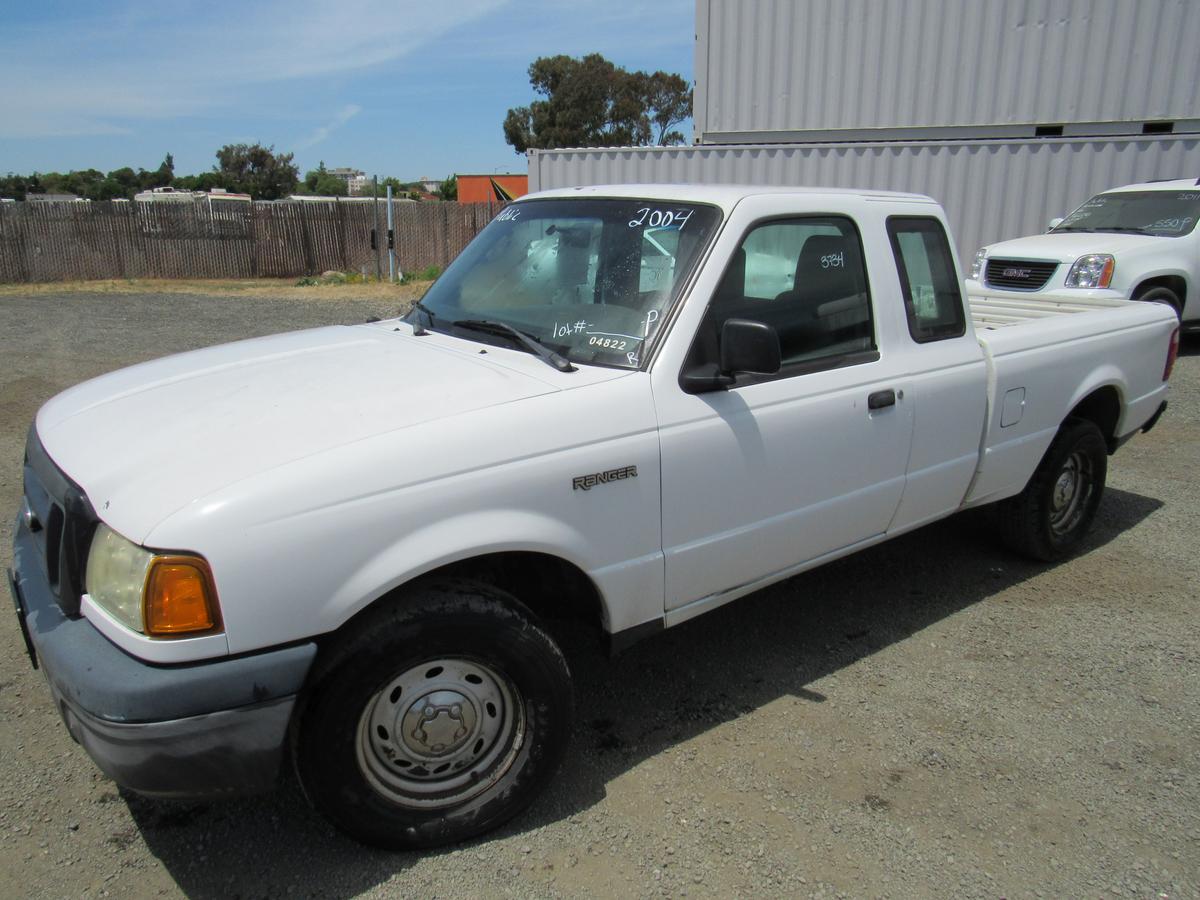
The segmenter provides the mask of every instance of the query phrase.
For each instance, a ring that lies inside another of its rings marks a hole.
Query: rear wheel
[[[1023,492],[995,505],[995,516],[1003,539],[1008,546],[1025,555],[1044,561],[1058,560],[1071,553],[1090,528],[1102,496],[1107,473],[1107,445],[1098,427],[1088,419],[1069,419],[1063,425]]]
[[[1183,304],[1178,295],[1168,288],[1160,286],[1153,286],[1138,291],[1132,298],[1137,301],[1162,303],[1171,307],[1179,318],[1182,318]]]
[[[460,841],[500,825],[525,808],[548,781],[561,760],[569,738],[572,709],[570,675],[561,652],[528,612],[510,595],[474,582],[445,582],[395,600],[354,624],[317,666],[313,687],[302,708],[295,735],[295,762],[303,789],[314,805],[338,827],[362,842],[389,848],[427,847]]]

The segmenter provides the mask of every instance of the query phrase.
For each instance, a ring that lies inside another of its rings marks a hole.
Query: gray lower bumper
[[[259,792],[273,788],[278,775],[294,697],[182,719],[149,723],[115,723],[96,718],[65,702],[51,683],[62,716],[73,738],[84,747],[100,769],[120,785],[148,796],[194,799]]]
[[[156,666],[131,657],[104,637],[85,618],[67,618],[58,606],[46,580],[42,560],[26,527],[18,522],[14,544],[15,573],[9,580],[17,607],[60,712],[70,732],[104,772],[124,787],[153,796],[196,798],[267,790],[274,785],[283,755],[291,711],[317,650],[311,643],[245,656],[188,665]]]

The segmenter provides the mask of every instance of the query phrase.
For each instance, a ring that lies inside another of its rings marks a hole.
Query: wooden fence
[[[380,200],[377,210],[372,202],[147,202],[42,202],[0,203],[0,283],[133,278],[223,278],[298,277],[333,270],[376,274],[377,254],[371,241],[378,214],[378,243],[383,277],[387,278],[386,201]],[[502,207],[489,204],[392,201],[397,262],[401,272],[419,271],[431,266],[445,267]]]

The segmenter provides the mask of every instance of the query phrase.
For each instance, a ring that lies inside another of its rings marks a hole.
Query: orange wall
[[[457,175],[458,201],[462,203],[505,202],[506,198],[496,192],[493,182],[513,198],[528,194],[528,175]]]

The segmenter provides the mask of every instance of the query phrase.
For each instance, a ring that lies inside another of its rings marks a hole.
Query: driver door
[[[901,500],[914,422],[904,364],[880,354],[860,236],[852,220],[843,216],[811,216],[761,221],[748,229],[708,307],[684,367],[712,366],[718,358],[722,323],[733,317],[770,323],[780,337],[782,369],[771,376],[740,375],[729,389],[689,395],[676,381],[655,381],[655,399],[660,421],[666,597],[666,610],[703,609],[751,590],[754,585],[884,533]]]

